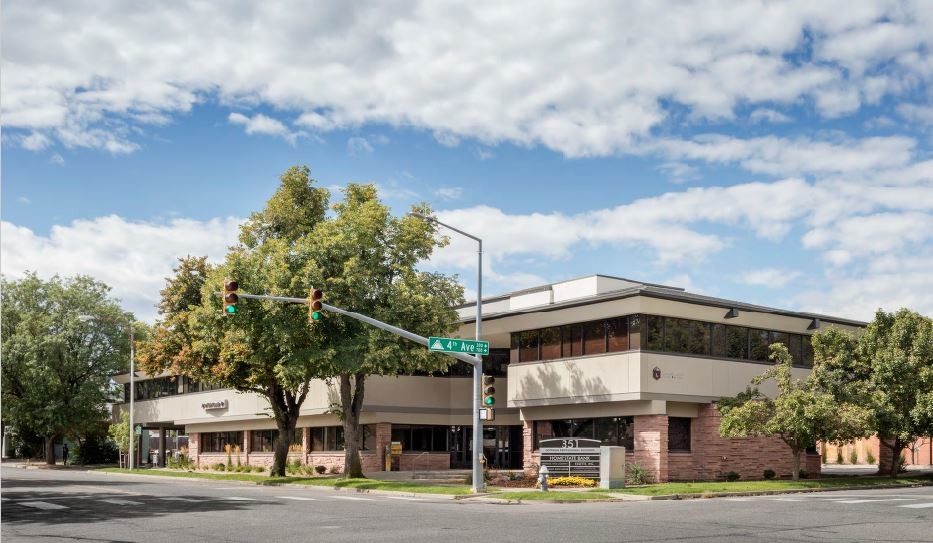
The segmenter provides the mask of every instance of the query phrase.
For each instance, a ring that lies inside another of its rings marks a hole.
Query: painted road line
[[[386,498],[391,499],[409,501],[424,501],[424,499],[422,498],[409,497],[397,496],[385,496]]]
[[[161,497],[157,499],[168,501],[172,501],[195,502],[199,502],[203,500],[191,499],[193,498],[177,497]]]
[[[19,505],[44,510],[54,510],[67,509],[68,507],[61,505],[40,501],[33,501],[31,502],[19,502]]]
[[[897,507],[918,509],[933,508],[933,503],[918,503],[914,504],[900,505]]]
[[[117,498],[112,498],[110,499],[101,499],[97,501],[118,505],[142,505],[142,502]]]
[[[316,498],[305,497],[291,496],[278,496],[278,498],[283,499],[302,501],[316,501]]]
[[[345,500],[362,501],[373,501],[373,499],[371,498],[354,497],[346,496],[334,496],[334,498],[339,499]]]
[[[231,496],[229,497],[223,497],[222,499],[230,501],[256,501],[256,499],[254,498],[242,497]]]
[[[847,500],[843,500],[836,502],[839,503],[850,504],[873,503],[879,502],[902,501],[908,501],[912,498],[890,498],[888,499],[867,499]]]

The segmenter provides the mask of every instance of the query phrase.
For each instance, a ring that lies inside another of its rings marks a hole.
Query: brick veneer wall
[[[669,480],[669,456],[667,451],[668,439],[668,415],[644,415],[634,417],[634,456],[632,461],[650,472],[654,481],[665,482]]]

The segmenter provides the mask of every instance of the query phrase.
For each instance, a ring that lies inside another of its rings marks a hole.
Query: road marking
[[[912,498],[892,498],[888,499],[867,499],[847,500],[843,500],[836,502],[839,503],[849,504],[872,503],[877,502],[900,501],[908,501]]]
[[[386,498],[391,499],[410,501],[424,501],[424,499],[422,498],[409,497],[395,496],[385,496]]]
[[[727,498],[726,501],[742,502],[755,501],[756,501],[756,498],[750,497],[737,497],[733,498]]]
[[[777,501],[797,502],[806,501],[806,499],[802,498],[772,498],[772,500]]]
[[[201,500],[194,499],[190,498],[178,497],[161,497],[157,499],[171,501],[197,502],[200,502]]]
[[[231,497],[224,497],[223,499],[230,501],[257,501],[253,498],[229,496]]]
[[[277,498],[284,499],[294,500],[301,501],[317,501],[315,500],[317,499],[308,497],[288,496],[280,496]]]
[[[350,500],[359,501],[373,501],[373,499],[371,498],[354,497],[346,496],[335,496],[336,499]]]
[[[109,499],[101,499],[97,501],[109,503],[116,505],[142,505],[142,502],[117,498],[113,498]]]
[[[917,504],[912,504],[900,505],[897,507],[907,508],[920,509],[929,508],[933,508],[933,503],[915,503]]]
[[[30,507],[43,510],[52,510],[67,509],[68,507],[60,505],[47,502],[39,501],[33,501],[31,502],[20,502],[19,505]]]

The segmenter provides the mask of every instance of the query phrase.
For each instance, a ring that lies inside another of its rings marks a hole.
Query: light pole
[[[476,362],[473,367],[473,406],[472,410],[473,430],[472,450],[473,478],[472,490],[477,493],[485,491],[485,480],[480,460],[482,455],[483,427],[479,414],[481,402],[483,364],[481,355],[475,355]],[[474,240],[478,243],[477,286],[476,313],[475,339],[481,342],[482,323],[482,239],[440,221],[435,217],[416,212],[410,212],[409,215],[441,226]]]
[[[129,444],[128,467],[131,471],[134,466],[134,457],[135,449],[134,436],[135,432],[134,421],[135,376],[134,359],[134,329],[132,319],[128,322],[122,322],[121,324],[128,329],[130,346],[130,394],[129,417]],[[99,319],[96,317],[88,315],[80,315],[79,319],[85,322],[92,320],[110,320],[108,319]]]

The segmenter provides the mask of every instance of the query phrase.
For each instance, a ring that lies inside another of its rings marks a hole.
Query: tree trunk
[[[54,444],[58,436],[57,435],[45,436],[45,452],[46,464],[51,465],[56,465],[56,460]]]
[[[340,375],[341,403],[343,414],[344,437],[345,445],[345,467],[344,472],[346,478],[363,478],[363,474],[359,452],[360,444],[360,432],[359,425],[360,413],[362,408],[365,389],[365,374],[359,373],[352,375],[345,373]],[[351,388],[351,376],[353,383]]]
[[[890,474],[892,478],[896,478],[898,474],[901,465],[900,458],[903,447],[903,444],[900,439],[896,437],[892,447],[892,457],[891,461]],[[885,441],[881,440],[881,443],[886,445]]]
[[[278,437],[274,447],[273,465],[270,469],[270,475],[282,477],[286,476],[286,467],[288,459],[288,451],[293,439],[300,409],[308,390],[307,385],[300,386],[295,392],[282,387],[276,383],[269,386],[266,396],[270,403],[278,431]]]
[[[295,413],[286,413],[285,420],[277,421],[278,435],[274,445],[274,454],[273,465],[270,470],[271,476],[285,476],[287,473],[286,469],[288,461],[288,456],[289,448],[294,438],[297,421],[297,412]]]
[[[800,449],[793,449],[793,457],[792,480],[795,481],[799,480],[800,466]]]

